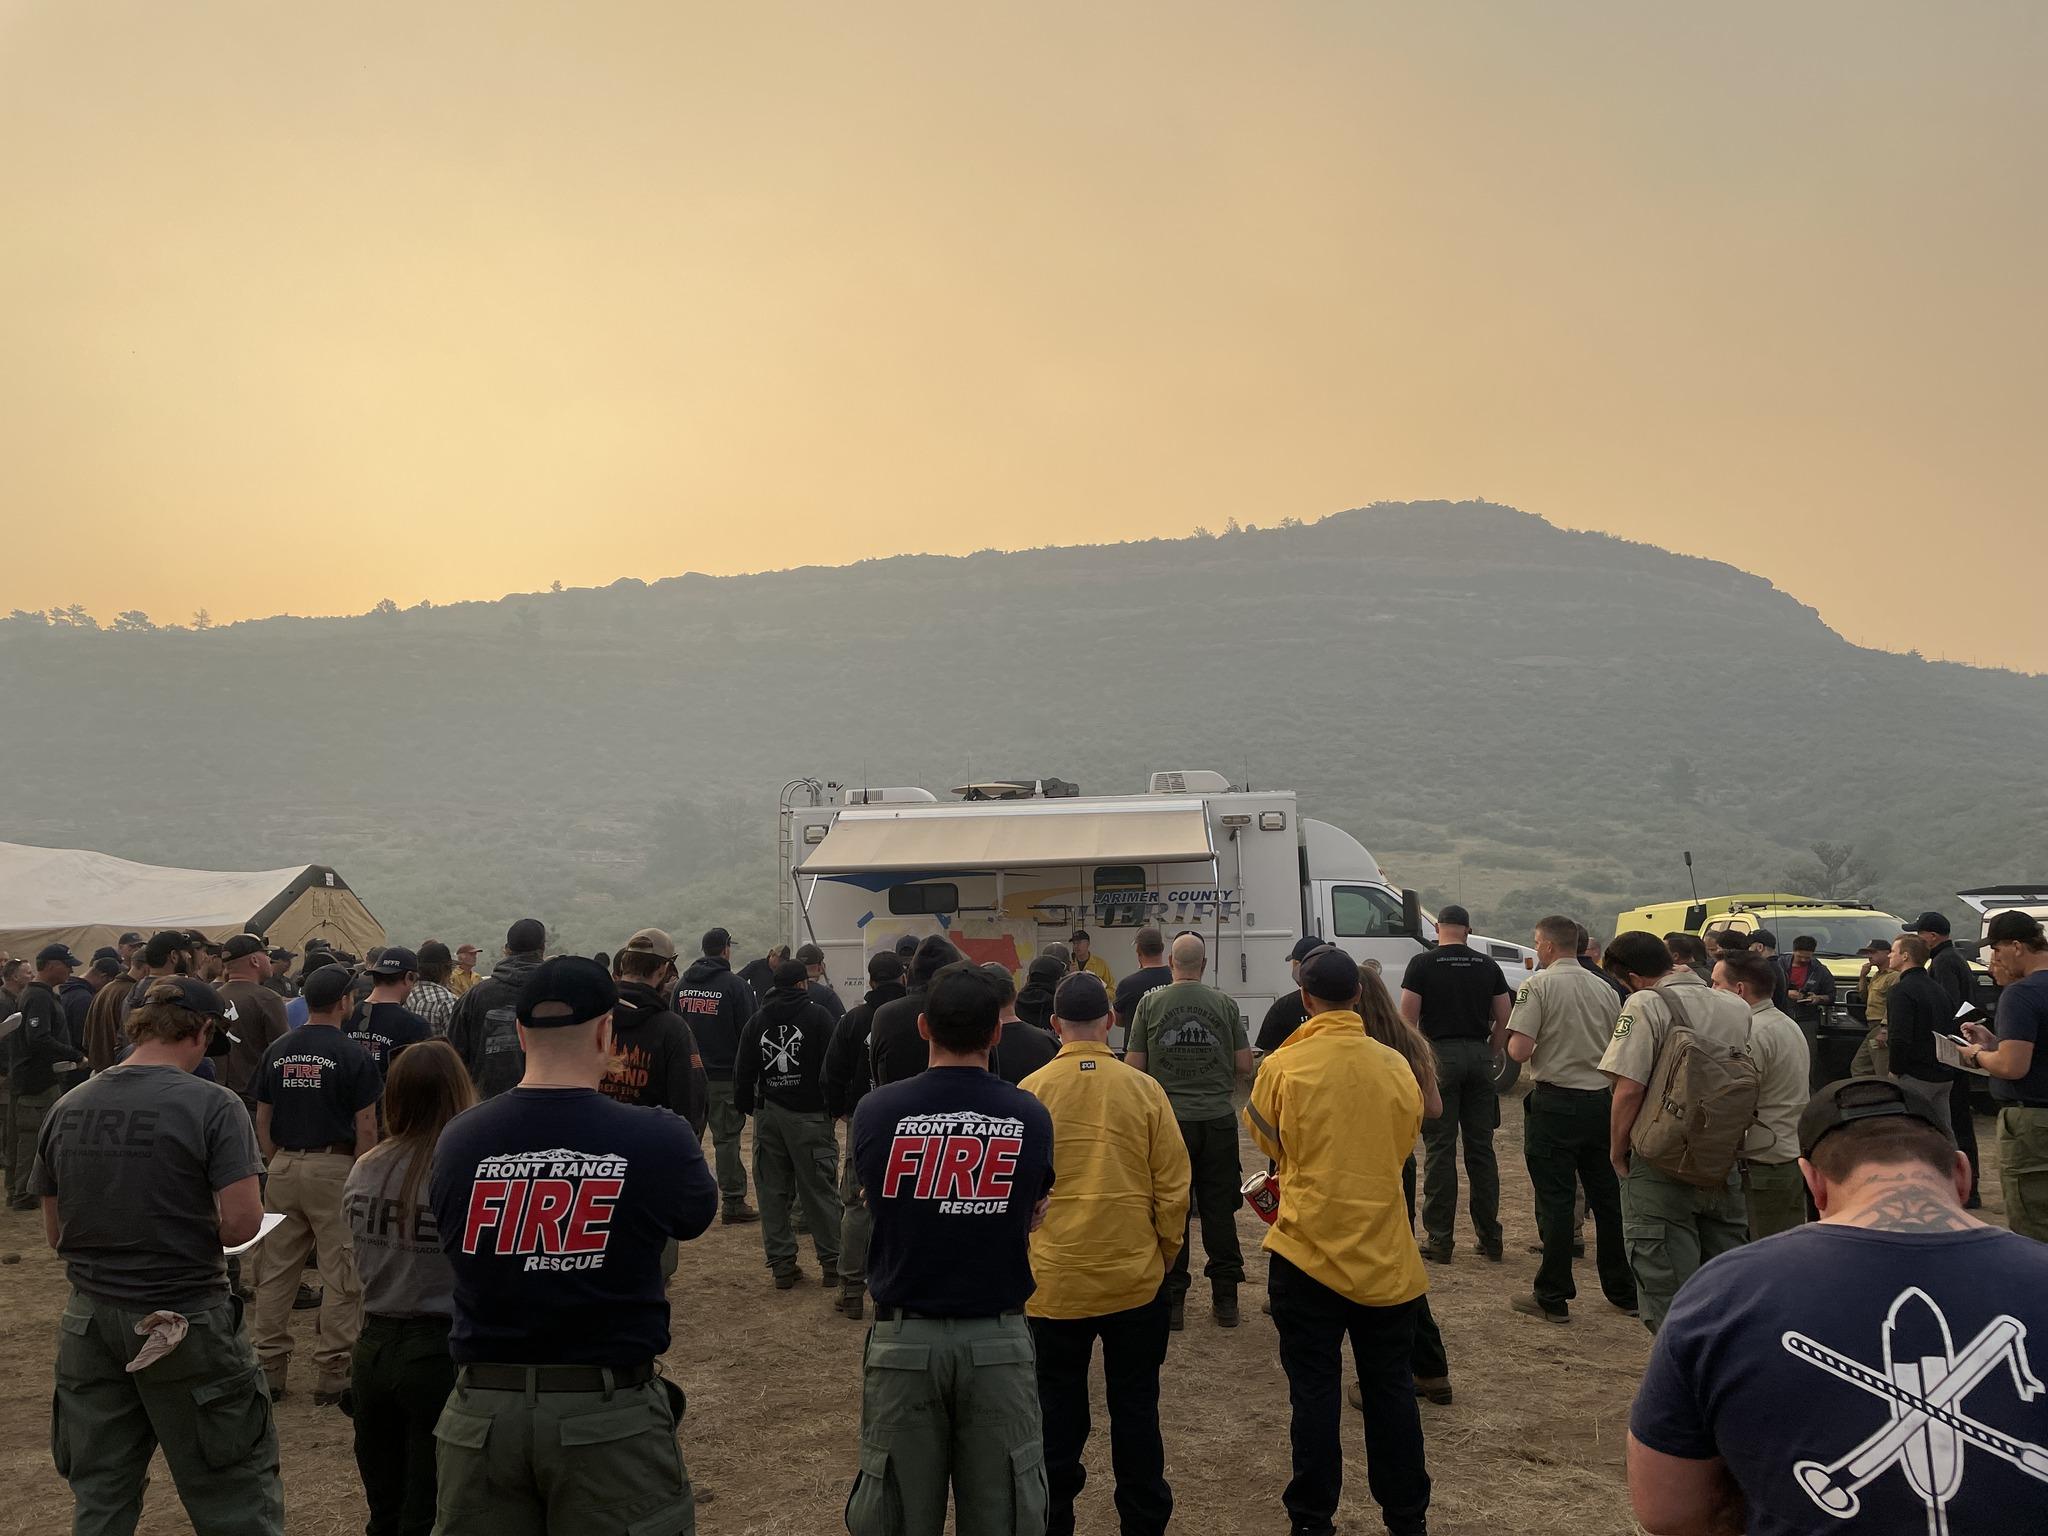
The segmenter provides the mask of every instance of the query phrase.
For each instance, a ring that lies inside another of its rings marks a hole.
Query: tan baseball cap
[[[624,951],[650,953],[667,960],[678,959],[678,952],[673,940],[668,933],[657,928],[645,928],[634,933],[624,945]]]

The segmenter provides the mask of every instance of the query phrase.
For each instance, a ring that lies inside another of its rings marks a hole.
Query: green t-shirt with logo
[[[1140,1001],[1127,1037],[1127,1051],[1144,1054],[1146,1071],[1164,1087],[1178,1120],[1195,1121],[1229,1118],[1233,1113],[1231,1097],[1236,1082],[1235,1053],[1251,1048],[1239,1005],[1224,992],[1197,981],[1178,981],[1146,993]]]

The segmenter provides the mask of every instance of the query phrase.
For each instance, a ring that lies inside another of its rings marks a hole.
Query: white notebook
[[[232,1247],[226,1247],[222,1250],[226,1256],[235,1256],[243,1253],[254,1247],[288,1218],[285,1214],[266,1212],[262,1217],[257,1234],[245,1242]]]

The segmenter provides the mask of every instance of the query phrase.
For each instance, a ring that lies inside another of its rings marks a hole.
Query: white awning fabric
[[[1215,857],[1205,811],[1200,800],[1162,800],[1122,804],[1039,802],[855,808],[843,811],[797,872],[809,876],[956,870],[991,870],[1117,863],[1145,864],[1208,861]]]

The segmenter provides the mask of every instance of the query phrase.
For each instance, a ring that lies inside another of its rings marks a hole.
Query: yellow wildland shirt
[[[1026,1305],[1028,1315],[1058,1320],[1102,1316],[1140,1307],[1154,1299],[1181,1244],[1189,1205],[1190,1169],[1185,1143],[1163,1088],[1149,1076],[1119,1062],[1104,1043],[1065,1042],[1052,1062],[1024,1078],[1020,1086],[1039,1099],[1053,1119],[1054,1179],[1047,1216],[1029,1242],[1035,1288]]]
[[[1341,1010],[1314,1014],[1262,1062],[1246,1114],[1255,1142],[1278,1166],[1280,1207],[1263,1245],[1321,1284],[1360,1305],[1390,1307],[1426,1293],[1427,1281],[1407,1214],[1401,1173],[1422,1125],[1422,1097],[1412,1069],[1398,1053],[1367,1037],[1359,1014]]]

